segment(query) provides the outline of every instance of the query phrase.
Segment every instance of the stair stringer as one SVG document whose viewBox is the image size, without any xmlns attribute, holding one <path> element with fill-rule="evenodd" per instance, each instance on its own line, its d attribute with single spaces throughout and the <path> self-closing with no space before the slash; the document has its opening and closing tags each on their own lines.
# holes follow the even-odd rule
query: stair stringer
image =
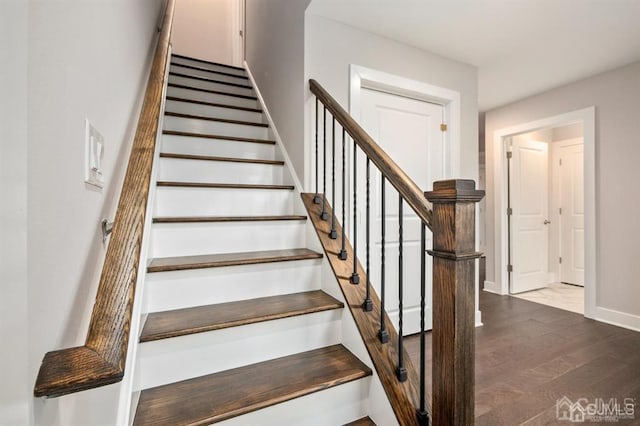
<svg viewBox="0 0 640 426">
<path fill-rule="evenodd" d="M 323 283 L 337 283 L 343 299 L 325 289 L 327 293 L 340 300 L 348 307 L 351 321 L 343 322 L 352 324 L 356 335 L 354 339 L 360 344 L 350 349 L 362 360 L 371 361 L 375 377 L 380 385 L 380 399 L 384 399 L 392 410 L 393 424 L 418 425 L 417 411 L 418 401 L 418 375 L 406 350 L 401 348 L 404 352 L 404 362 L 408 378 L 405 382 L 399 382 L 396 377 L 396 370 L 398 355 L 398 334 L 387 314 L 385 314 L 389 341 L 384 345 L 379 342 L 377 335 L 381 305 L 380 300 L 372 284 L 370 293 L 373 308 L 372 312 L 364 312 L 361 305 L 364 299 L 364 285 L 367 276 L 361 264 L 357 261 L 357 270 L 360 277 L 360 285 L 350 284 L 350 275 L 353 259 L 353 249 L 347 236 L 345 240 L 345 248 L 348 258 L 346 272 L 341 260 L 337 259 L 342 228 L 340 223 L 336 221 L 337 240 L 329 239 L 330 221 L 323 221 L 320 217 L 320 205 L 313 202 L 314 194 L 306 193 L 300 195 L 309 217 L 308 225 L 316 236 L 315 240 L 309 235 L 307 244 L 315 250 L 320 250 L 325 254 L 323 265 L 328 265 L 328 269 L 323 275 Z M 326 210 L 331 218 L 332 210 L 329 202 L 325 200 Z M 364 347 L 365 357 L 358 351 L 357 346 Z M 317 241 L 320 248 L 311 245 L 311 241 Z M 372 393 L 372 402 L 378 394 Z M 342 331 L 348 336 L 348 331 Z M 372 410 L 379 408 L 371 406 Z M 390 404 L 393 399 L 394 405 Z M 375 422 L 379 421 L 372 417 Z"/>
<path fill-rule="evenodd" d="M 284 161 L 285 165 L 284 170 L 283 183 L 289 183 L 294 185 L 297 193 L 302 193 L 304 189 L 298 176 L 296 175 L 295 170 L 273 120 L 258 86 L 254 78 L 248 63 L 244 60 L 244 65 L 247 74 L 254 89 L 258 102 L 262 109 L 271 133 L 276 142 L 275 159 Z M 301 209 L 295 213 L 298 214 L 304 214 L 305 208 L 300 204 L 295 205 Z"/>
<path fill-rule="evenodd" d="M 166 96 L 170 65 L 170 60 L 167 61 L 164 73 L 164 82 L 161 105 L 159 112 L 159 124 L 156 135 L 155 150 L 153 155 L 152 170 L 150 179 L 143 235 L 141 247 L 132 313 L 127 355 L 126 366 L 121 386 L 117 416 L 117 425 L 130 425 L 133 420 L 140 392 L 134 392 L 134 386 L 136 374 L 137 358 L 139 344 L 139 336 L 146 318 L 144 302 L 144 289 L 146 281 L 147 267 L 148 260 L 152 257 L 152 225 L 155 202 L 156 190 L 155 184 L 158 172 L 158 166 L 162 144 L 163 117 L 165 112 Z M 168 48 L 168 59 L 172 54 L 172 48 L 171 43 Z"/>
<path fill-rule="evenodd" d="M 371 369 L 373 373 L 369 381 L 368 406 L 365 411 L 374 422 L 381 425 L 397 425 L 398 423 L 392 407 L 381 382 L 374 364 L 366 348 L 350 310 L 345 308 L 342 312 L 341 324 L 342 338 L 342 344 Z M 276 142 L 275 158 L 285 162 L 283 182 L 295 185 L 294 211 L 297 214 L 309 214 L 300 197 L 303 191 L 303 187 L 297 175 L 266 104 L 249 66 L 245 60 L 244 65 L 270 129 Z M 344 295 L 326 256 L 321 259 L 321 289 L 338 300 L 347 305 Z M 312 250 L 324 253 L 324 249 L 317 235 L 312 220 L 307 220 L 305 226 L 306 246 Z"/>
</svg>

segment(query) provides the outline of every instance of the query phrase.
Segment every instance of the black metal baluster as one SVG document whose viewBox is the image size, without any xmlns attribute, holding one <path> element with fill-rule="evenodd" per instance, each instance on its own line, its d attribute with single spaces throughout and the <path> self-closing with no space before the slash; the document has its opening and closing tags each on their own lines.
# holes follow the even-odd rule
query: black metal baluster
<svg viewBox="0 0 640 426">
<path fill-rule="evenodd" d="M 353 150 L 353 219 L 353 272 L 350 280 L 352 284 L 359 284 L 360 280 L 359 275 L 357 271 L 357 145 L 354 139 Z"/>
<path fill-rule="evenodd" d="M 313 201 L 316 205 L 320 203 L 320 198 L 318 188 L 319 190 L 319 155 L 318 136 L 319 130 L 318 126 L 319 124 L 318 119 L 319 113 L 318 115 L 319 101 L 316 96 L 315 121 L 315 193 Z"/>
<path fill-rule="evenodd" d="M 388 342 L 389 338 L 388 332 L 386 328 L 385 315 L 385 236 L 386 226 L 385 195 L 386 191 L 384 174 L 381 177 L 381 186 L 382 188 L 381 201 L 381 273 L 380 280 L 381 278 L 381 305 L 380 328 L 378 335 L 379 339 L 383 344 Z"/>
<path fill-rule="evenodd" d="M 426 265 L 425 261 L 426 241 L 426 228 L 424 223 L 421 223 L 421 250 L 420 254 L 421 258 L 421 273 L 420 277 L 421 289 L 420 316 L 420 384 L 420 403 L 418 413 L 418 417 L 421 425 L 428 424 L 428 414 L 425 407 L 425 332 L 425 319 L 424 321 L 425 311 L 426 283 Z"/>
<path fill-rule="evenodd" d="M 373 308 L 372 301 L 370 297 L 370 160 L 367 156 L 366 163 L 366 248 L 365 246 L 366 254 L 366 294 L 363 306 L 364 311 L 370 312 Z"/>
<path fill-rule="evenodd" d="M 342 130 L 342 196 L 342 227 L 341 250 L 339 254 L 339 259 L 343 260 L 347 259 L 346 245 L 345 218 L 345 206 L 346 188 L 345 181 L 346 183 L 345 171 L 346 167 L 345 152 L 345 146 L 346 132 L 344 128 Z"/>
<path fill-rule="evenodd" d="M 326 116 L 327 110 L 325 105 L 323 113 L 323 193 L 322 204 L 321 219 L 326 221 L 328 218 L 328 213 L 326 210 Z"/>
<path fill-rule="evenodd" d="M 335 225 L 335 221 L 336 217 L 335 212 L 335 135 L 335 116 L 332 119 L 332 201 L 331 206 L 332 210 L 331 225 L 331 230 L 329 235 L 331 239 L 337 239 L 337 233 Z"/>
<path fill-rule="evenodd" d="M 399 319 L 398 342 L 398 361 L 397 376 L 399 381 L 403 382 L 407 380 L 407 371 L 404 365 L 404 358 L 403 354 L 404 350 L 403 345 L 403 200 L 401 195 L 399 195 L 399 209 L 398 207 L 399 232 L 398 245 L 399 243 L 398 258 L 398 277 L 399 299 Z"/>
</svg>

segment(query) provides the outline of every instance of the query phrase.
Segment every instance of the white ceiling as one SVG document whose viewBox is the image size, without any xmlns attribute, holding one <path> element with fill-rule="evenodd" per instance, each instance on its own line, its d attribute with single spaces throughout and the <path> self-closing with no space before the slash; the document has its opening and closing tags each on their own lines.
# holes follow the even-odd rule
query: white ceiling
<svg viewBox="0 0 640 426">
<path fill-rule="evenodd" d="M 640 0 L 313 0 L 307 11 L 438 54 L 445 57 L 477 66 L 479 75 L 479 105 L 482 112 L 546 90 L 633 62 L 640 61 Z"/>
</svg>

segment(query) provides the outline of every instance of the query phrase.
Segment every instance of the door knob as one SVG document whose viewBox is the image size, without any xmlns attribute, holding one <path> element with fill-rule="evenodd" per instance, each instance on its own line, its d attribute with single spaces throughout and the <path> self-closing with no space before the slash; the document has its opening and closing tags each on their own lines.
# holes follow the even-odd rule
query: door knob
<svg viewBox="0 0 640 426">
<path fill-rule="evenodd" d="M 552 222 L 548 220 L 545 220 L 544 223 L 544 225 L 550 224 Z"/>
</svg>

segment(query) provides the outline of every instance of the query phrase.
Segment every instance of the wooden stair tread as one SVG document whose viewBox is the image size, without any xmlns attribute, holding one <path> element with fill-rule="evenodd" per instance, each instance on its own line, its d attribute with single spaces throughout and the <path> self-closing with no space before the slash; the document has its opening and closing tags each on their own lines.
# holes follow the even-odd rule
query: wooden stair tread
<svg viewBox="0 0 640 426">
<path fill-rule="evenodd" d="M 283 215 L 279 216 L 202 216 L 180 217 L 159 217 L 153 218 L 153 223 L 186 223 L 209 222 L 248 222 L 271 221 L 290 221 L 307 220 L 307 216 L 303 215 Z"/>
<path fill-rule="evenodd" d="M 160 153 L 160 157 L 165 158 L 199 160 L 226 162 L 249 163 L 256 164 L 260 164 L 282 166 L 285 164 L 284 161 L 276 160 L 251 159 L 245 158 L 227 157 L 209 156 L 189 154 L 167 153 Z"/>
<path fill-rule="evenodd" d="M 202 88 L 173 83 L 168 83 L 168 86 L 178 88 L 197 91 L 215 94 L 234 97 L 252 100 L 257 100 L 257 97 L 253 96 L 237 94 Z"/>
<path fill-rule="evenodd" d="M 278 190 L 294 190 L 294 185 L 278 185 L 256 184 L 242 184 L 220 183 L 198 182 L 187 182 L 165 181 L 158 181 L 156 186 L 165 187 L 179 187 L 202 188 L 238 189 L 255 189 Z"/>
<path fill-rule="evenodd" d="M 228 266 L 243 265 L 312 259 L 322 258 L 322 254 L 313 251 L 305 248 L 276 250 L 214 254 L 158 258 L 152 259 L 147 268 L 148 272 L 158 272 Z"/>
<path fill-rule="evenodd" d="M 171 64 L 173 66 L 178 66 L 195 70 L 213 73 L 226 76 L 249 80 L 249 77 L 247 76 L 231 73 L 227 73 L 222 71 L 209 69 L 210 68 L 196 66 L 194 65 L 177 63 L 172 61 Z"/>
<path fill-rule="evenodd" d="M 273 140 L 269 140 L 250 138 L 246 138 L 233 136 L 229 136 L 210 134 L 205 134 L 192 132 L 178 131 L 167 130 L 163 130 L 163 135 L 180 136 L 191 137 L 224 140 L 242 142 L 257 143 L 275 145 L 276 142 Z"/>
<path fill-rule="evenodd" d="M 322 204 L 314 204 L 314 193 L 303 193 L 301 196 L 310 220 L 314 227 L 328 261 L 340 286 L 347 306 L 350 310 L 353 318 L 382 384 L 399 424 L 416 424 L 416 408 L 419 404 L 419 376 L 406 349 L 398 346 L 399 337 L 394 326 L 387 327 L 388 339 L 387 344 L 381 344 L 378 336 L 382 306 L 380 299 L 375 291 L 370 293 L 373 309 L 369 312 L 362 310 L 362 304 L 365 299 L 367 275 L 361 263 L 357 261 L 357 269 L 360 279 L 360 285 L 354 285 L 349 281 L 353 270 L 354 251 L 347 236 L 345 243 L 348 261 L 339 260 L 338 254 L 341 249 L 342 226 L 338 221 L 334 224 L 339 237 L 335 240 L 330 238 L 331 221 L 325 221 L 320 218 Z M 407 370 L 408 380 L 399 383 L 396 372 L 399 350 L 403 351 L 404 364 Z M 325 197 L 325 208 L 330 218 L 334 211 Z M 392 324 L 389 315 L 385 312 L 386 324 Z M 428 386 L 426 392 L 426 401 L 430 400 L 429 394 L 431 390 Z"/>
<path fill-rule="evenodd" d="M 269 127 L 269 125 L 265 123 L 260 123 L 247 121 L 227 119 L 212 117 L 197 115 L 181 113 L 166 111 L 164 116 L 168 116 L 180 118 L 185 118 L 201 120 L 219 122 L 231 124 L 243 125 L 259 127 Z"/>
<path fill-rule="evenodd" d="M 193 99 L 190 99 L 173 96 L 167 96 L 165 100 L 170 101 L 183 102 L 197 104 L 221 108 L 225 108 L 239 110 L 251 112 L 262 113 L 262 109 L 256 108 L 243 107 L 239 106 L 217 103 L 210 102 Z"/>
<path fill-rule="evenodd" d="M 218 80 L 211 78 L 203 77 L 195 75 L 184 74 L 179 72 L 169 71 L 169 75 L 197 80 L 202 81 L 225 85 L 242 88 L 248 89 L 252 89 L 252 86 L 244 84 L 235 83 L 224 81 Z"/>
<path fill-rule="evenodd" d="M 245 69 L 241 67 L 234 66 L 215 62 L 187 56 L 174 53 L 172 53 L 172 57 L 175 57 L 190 60 L 207 64 L 215 65 L 232 69 L 235 69 L 245 71 Z"/>
<path fill-rule="evenodd" d="M 342 345 L 334 345 L 234 369 L 145 390 L 141 393 L 133 425 L 174 425 L 178 424 L 201 425 L 214 423 L 244 414 L 371 375 L 371 370 Z"/>
<path fill-rule="evenodd" d="M 365 417 L 349 423 L 343 426 L 377 426 L 369 416 Z"/>
<path fill-rule="evenodd" d="M 306 292 L 266 297 L 202 306 L 186 308 L 149 314 L 143 328 L 140 338 L 140 342 L 145 342 L 191 334 L 227 328 L 278 319 L 330 310 L 344 308 L 342 303 L 320 290 Z"/>
</svg>

